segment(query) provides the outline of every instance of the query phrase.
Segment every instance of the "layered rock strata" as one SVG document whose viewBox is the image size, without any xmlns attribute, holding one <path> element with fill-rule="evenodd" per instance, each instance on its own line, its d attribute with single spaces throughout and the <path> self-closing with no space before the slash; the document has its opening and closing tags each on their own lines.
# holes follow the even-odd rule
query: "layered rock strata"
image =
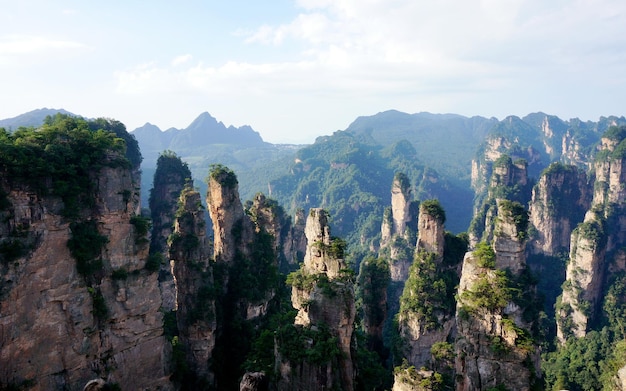
<svg viewBox="0 0 626 391">
<path fill-rule="evenodd" d="M 0 236 L 4 239 L 13 236 L 17 229 L 24 248 L 11 262 L 1 265 L 0 328 L 0 383 L 7 385 L 31 384 L 31 390 L 81 390 L 90 379 L 102 376 L 112 383 L 123 384 L 126 389 L 166 390 L 170 387 L 166 357 L 167 345 L 163 335 L 161 301 L 156 274 L 144 270 L 148 254 L 148 239 L 131 220 L 139 212 L 138 185 L 139 171 L 105 164 L 90 174 L 94 185 L 93 208 L 81 211 L 82 223 L 71 223 L 61 214 L 65 206 L 61 199 L 50 195 L 44 196 L 24 185 L 14 183 L 8 188 L 4 177 L 0 181 L 10 205 L 1 212 Z M 78 233 L 80 227 L 102 245 L 73 241 L 74 248 L 87 249 L 94 259 L 88 262 L 90 269 L 80 268 L 68 244 Z"/>
</svg>

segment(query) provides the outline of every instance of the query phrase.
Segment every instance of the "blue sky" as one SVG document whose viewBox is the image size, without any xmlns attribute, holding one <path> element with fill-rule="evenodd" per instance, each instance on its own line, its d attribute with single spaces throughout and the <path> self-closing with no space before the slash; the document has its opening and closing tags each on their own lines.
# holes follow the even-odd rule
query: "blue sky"
<svg viewBox="0 0 626 391">
<path fill-rule="evenodd" d="M 622 0 L 569 1 L 555 0 L 329 0 L 136 1 L 0 0 L 0 118 L 9 118 L 37 108 L 61 108 L 89 117 L 110 117 L 124 122 L 130 131 L 149 121 L 164 130 L 170 127 L 183 128 L 205 110 L 227 125 L 250 125 L 269 142 L 312 143 L 317 136 L 346 128 L 356 117 L 393 109 L 409 112 L 457 113 L 468 116 L 502 117 L 541 111 L 567 119 L 597 120 L 601 116 L 626 115 L 626 3 Z"/>
</svg>

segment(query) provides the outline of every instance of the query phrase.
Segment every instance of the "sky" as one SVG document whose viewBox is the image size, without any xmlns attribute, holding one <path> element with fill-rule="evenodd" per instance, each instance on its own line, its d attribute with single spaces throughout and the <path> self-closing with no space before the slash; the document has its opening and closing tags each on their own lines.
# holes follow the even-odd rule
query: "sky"
<svg viewBox="0 0 626 391">
<path fill-rule="evenodd" d="M 567 119 L 598 120 L 600 116 L 626 115 L 626 2 L 622 0 L 403 0 L 188 0 L 168 1 L 0 0 L 0 119 L 9 118 L 42 107 L 62 109 L 87 117 L 105 117 L 120 120 L 130 131 L 149 122 L 163 129 L 186 127 L 205 110 L 228 126 L 250 125 L 271 143 L 313 143 L 316 137 L 347 128 L 354 119 L 394 108 L 407 113 L 427 112 L 503 118 L 540 111 Z"/>
</svg>

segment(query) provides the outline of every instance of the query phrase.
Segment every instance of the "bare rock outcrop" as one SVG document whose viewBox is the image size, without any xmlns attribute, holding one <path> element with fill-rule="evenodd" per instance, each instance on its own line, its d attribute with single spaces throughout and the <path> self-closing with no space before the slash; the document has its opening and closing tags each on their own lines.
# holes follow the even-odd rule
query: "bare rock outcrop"
<svg viewBox="0 0 626 391">
<path fill-rule="evenodd" d="M 212 259 L 211 260 L 212 249 L 206 235 L 206 230 L 204 218 L 204 209 L 201 204 L 201 198 L 198 192 L 189 186 L 181 192 L 178 211 L 173 233 L 170 239 L 170 259 L 172 259 L 172 273 L 176 281 L 177 317 L 180 343 L 186 354 L 186 360 L 193 374 L 209 384 L 214 384 L 214 375 L 210 367 L 210 361 L 215 346 L 217 327 L 215 301 L 218 293 L 213 280 Z"/>
<path fill-rule="evenodd" d="M 498 198 L 493 245 L 483 242 L 465 256 L 458 292 L 456 321 L 458 333 L 456 344 L 456 389 L 460 391 L 485 390 L 501 385 L 510 390 L 529 390 L 541 378 L 539 349 L 534 343 L 530 333 L 533 325 L 524 314 L 528 307 L 534 306 L 535 287 L 531 285 L 520 285 L 518 278 L 527 272 L 525 246 L 527 236 L 528 214 L 520 203 Z M 516 287 L 524 299 L 509 294 L 511 287 Z"/>
<path fill-rule="evenodd" d="M 281 356 L 277 358 L 281 377 L 278 383 L 278 389 L 283 390 L 305 389 L 310 390 L 323 390 L 336 386 L 350 391 L 354 386 L 355 371 L 352 359 L 352 349 L 355 315 L 353 277 L 343 259 L 344 243 L 340 240 L 331 238 L 328 223 L 328 213 L 321 209 L 310 209 L 305 231 L 308 243 L 303 265 L 293 278 L 292 285 L 292 306 L 298 310 L 295 321 L 296 330 L 311 330 L 314 336 L 310 343 L 313 349 L 325 342 L 315 340 L 318 338 L 335 341 L 338 352 L 335 356 L 308 360 L 304 359 L 294 361 L 287 357 Z"/>
<path fill-rule="evenodd" d="M 234 173 L 226 168 L 219 167 L 210 172 L 208 181 L 207 203 L 210 217 L 213 223 L 214 239 L 214 258 L 216 262 L 221 262 L 232 265 L 237 251 L 246 250 L 241 247 L 241 243 L 248 243 L 252 241 L 253 229 L 249 219 L 244 219 L 244 210 L 239 196 L 237 179 Z"/>
<path fill-rule="evenodd" d="M 168 250 L 167 240 L 172 233 L 180 195 L 187 182 L 191 177 L 191 173 L 187 165 L 177 156 L 172 153 L 164 153 L 157 159 L 157 167 L 153 179 L 153 187 L 150 193 L 149 204 L 152 221 L 152 233 L 150 245 L 150 252 L 156 259 L 165 258 Z M 159 272 L 159 284 L 162 296 L 164 310 L 171 311 L 176 307 L 176 289 L 169 262 L 162 262 Z"/>
<path fill-rule="evenodd" d="M 19 247 L 11 262 L 0 265 L 2 277 L 0 297 L 0 383 L 17 385 L 29 382 L 32 390 L 80 390 L 91 378 L 101 377 L 130 389 L 170 389 L 166 359 L 167 345 L 163 335 L 161 301 L 156 274 L 144 270 L 148 253 L 147 236 L 131 220 L 139 209 L 138 186 L 138 173 L 124 167 L 105 167 L 92 173 L 94 206 L 80 211 L 81 220 L 71 223 L 61 213 L 65 206 L 60 198 L 49 195 L 44 196 L 24 185 L 15 184 L 9 189 L 4 179 L 0 180 L 10 205 L 0 213 L 3 217 L 0 232 L 4 243 L 11 243 Z M 13 239 L 18 231 L 20 239 Z M 83 242 L 86 237 L 94 242 Z"/>
<path fill-rule="evenodd" d="M 408 271 L 412 261 L 413 242 L 415 239 L 415 232 L 417 228 L 415 222 L 417 215 L 415 206 L 416 202 L 411 200 L 412 195 L 409 179 L 403 173 L 397 173 L 394 178 L 391 190 L 391 206 L 385 210 L 381 227 L 381 239 L 380 248 L 382 253 L 388 252 L 388 257 L 390 261 L 390 266 L 391 280 L 396 283 L 400 283 L 398 296 L 402 289 L 402 285 L 408 276 Z"/>
<path fill-rule="evenodd" d="M 431 294 L 434 287 L 421 287 L 434 283 L 439 273 L 443 272 L 442 262 L 444 253 L 445 213 L 436 199 L 421 202 L 418 223 L 419 227 L 415 259 L 415 263 L 412 267 L 400 301 L 400 312 L 398 318 L 400 334 L 406 343 L 406 349 L 405 356 L 409 364 L 417 368 L 426 367 L 431 360 L 431 348 L 435 343 L 447 341 L 452 334 L 454 326 L 454 309 L 450 308 L 446 312 L 445 307 Z M 416 308 L 416 303 L 426 302 L 434 308 Z M 445 292 L 445 286 L 441 291 Z M 432 311 L 430 315 L 425 314 Z"/>
<path fill-rule="evenodd" d="M 623 186 L 626 181 L 626 160 L 616 148 L 623 140 L 603 136 L 599 153 L 594 163 L 595 179 L 593 198 L 590 209 L 585 215 L 584 221 L 573 232 L 571 238 L 570 258 L 566 272 L 566 279 L 562 296 L 557 304 L 557 336 L 563 344 L 571 335 L 579 338 L 585 336 L 588 330 L 588 324 L 598 316 L 600 309 L 604 279 L 610 262 L 607 257 L 626 243 L 626 219 L 623 212 L 626 208 L 626 191 Z"/>
<path fill-rule="evenodd" d="M 559 163 L 553 163 L 546 169 L 533 189 L 530 210 L 531 223 L 537 233 L 530 239 L 530 250 L 535 254 L 543 254 L 549 256 L 556 256 L 565 251 L 569 251 L 571 231 L 583 220 L 585 212 L 590 207 L 592 192 L 586 174 L 574 166 L 566 166 Z"/>
<path fill-rule="evenodd" d="M 457 317 L 458 336 L 455 344 L 456 354 L 456 387 L 457 391 L 486 390 L 504 384 L 508 390 L 530 390 L 533 383 L 537 382 L 541 375 L 539 364 L 539 352 L 537 347 L 533 345 L 527 330 L 528 326 L 520 318 L 521 308 L 504 294 L 507 284 L 504 273 L 494 268 L 496 256 L 488 245 L 480 247 L 477 251 L 467 253 L 463 263 L 463 270 L 458 290 Z"/>
</svg>

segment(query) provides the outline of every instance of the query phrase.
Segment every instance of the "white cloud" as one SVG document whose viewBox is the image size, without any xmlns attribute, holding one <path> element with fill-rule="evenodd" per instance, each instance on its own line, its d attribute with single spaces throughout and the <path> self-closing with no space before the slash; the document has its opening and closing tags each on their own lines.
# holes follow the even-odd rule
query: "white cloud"
<svg viewBox="0 0 626 391">
<path fill-rule="evenodd" d="M 172 60 L 171 65 L 175 67 L 186 63 L 190 61 L 193 57 L 191 54 L 186 54 L 177 57 Z"/>
<path fill-rule="evenodd" d="M 584 107 L 601 86 L 620 84 L 626 89 L 622 68 L 626 54 L 626 3 L 619 0 L 558 0 L 547 2 L 539 0 L 297 0 L 301 12 L 286 23 L 278 25 L 264 25 L 246 35 L 240 32 L 239 37 L 249 45 L 268 45 L 267 51 L 298 48 L 295 53 L 276 61 L 267 60 L 254 50 L 237 60 L 208 65 L 187 55 L 174 58 L 169 65 L 147 64 L 116 73 L 118 93 L 128 95 L 163 93 L 193 95 L 217 105 L 223 102 L 231 107 L 250 104 L 240 112 L 276 112 L 276 107 L 288 106 L 294 118 L 314 108 L 316 121 L 326 117 L 361 115 L 390 108 L 413 112 L 421 110 L 455 112 L 470 115 L 487 115 L 526 114 L 524 110 L 549 110 L 568 106 L 563 98 L 577 99 L 563 92 L 580 89 L 581 95 L 571 107 Z M 584 96 L 587 84 L 594 88 Z M 272 118 L 287 117 L 286 112 Z M 570 112 L 562 115 L 587 115 Z"/>
<path fill-rule="evenodd" d="M 0 38 L 0 56 L 31 55 L 62 51 L 70 51 L 82 49 L 86 49 L 87 45 L 79 42 L 73 41 L 54 39 L 48 37 L 40 36 L 8 35 Z"/>
</svg>

